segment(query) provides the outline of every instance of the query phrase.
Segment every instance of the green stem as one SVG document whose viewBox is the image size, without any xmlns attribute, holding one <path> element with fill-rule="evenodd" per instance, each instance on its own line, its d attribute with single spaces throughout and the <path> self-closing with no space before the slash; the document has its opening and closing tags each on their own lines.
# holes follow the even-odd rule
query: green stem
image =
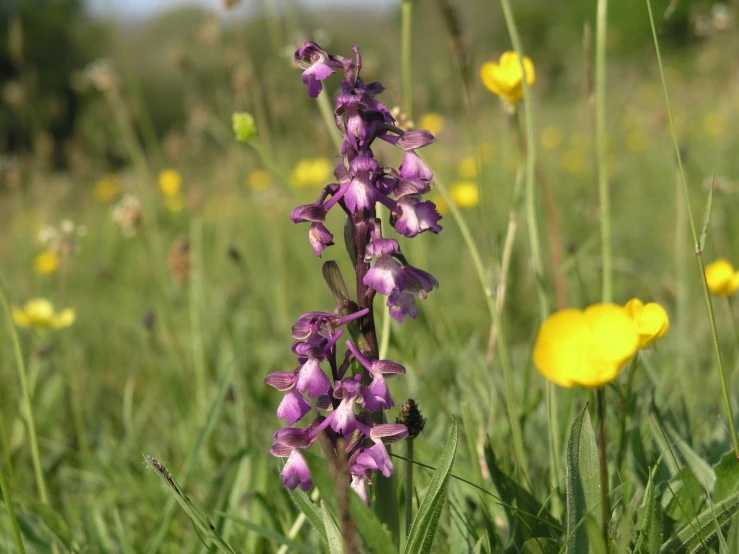
<svg viewBox="0 0 739 554">
<path fill-rule="evenodd" d="M 523 61 L 524 54 L 513 14 L 509 0 L 500 0 L 512 44 L 519 57 L 523 77 L 522 81 L 524 92 L 523 102 L 526 124 L 526 146 L 524 152 L 526 160 L 526 175 L 525 179 L 527 222 L 531 253 L 536 280 L 541 321 L 545 320 L 549 313 L 549 304 L 545 288 L 543 262 L 536 206 L 535 176 L 536 170 L 536 146 L 532 99 Z M 517 128 L 520 134 L 520 128 L 517 120 Z"/>
<path fill-rule="evenodd" d="M 401 6 L 401 63 L 402 83 L 405 115 L 409 120 L 413 119 L 412 73 L 412 28 L 413 0 L 403 0 Z"/>
<path fill-rule="evenodd" d="M 206 374 L 207 370 L 203 342 L 203 326 L 201 318 L 203 303 L 203 264 L 202 260 L 203 244 L 203 223 L 200 215 L 194 215 L 190 223 L 190 244 L 189 255 L 190 259 L 189 292 L 189 304 L 190 334 L 194 369 L 195 373 L 195 388 L 196 408 L 198 414 L 205 414 L 207 409 L 206 402 Z"/>
<path fill-rule="evenodd" d="M 602 277 L 602 296 L 603 302 L 611 302 L 613 298 L 612 265 L 612 233 L 609 184 L 608 180 L 606 154 L 606 62 L 607 0 L 598 0 L 597 6 L 596 27 L 595 104 L 596 150 L 601 229 Z"/>
<path fill-rule="evenodd" d="M 41 502 L 48 506 L 49 501 L 40 457 L 30 391 L 26 371 L 26 367 L 16 326 L 13 320 L 7 293 L 4 284 L 0 280 L 0 301 L 3 306 L 7 319 L 17 365 L 18 375 L 21 385 L 22 399 L 30 442 L 32 461 L 36 482 Z"/>
<path fill-rule="evenodd" d="M 336 125 L 334 110 L 331 105 L 327 90 L 323 90 L 318 97 L 318 105 L 320 113 L 329 134 L 337 151 L 341 151 L 343 139 Z"/>
<path fill-rule="evenodd" d="M 599 453 L 600 482 L 601 494 L 602 522 L 602 528 L 606 551 L 608 553 L 609 545 L 609 528 L 610 512 L 609 489 L 609 481 L 607 460 L 606 453 L 606 434 L 605 425 L 606 409 L 604 399 L 604 390 L 602 387 L 597 389 L 597 408 L 599 424 L 599 443 L 598 447 Z"/>
<path fill-rule="evenodd" d="M 629 402 L 632 388 L 633 380 L 637 366 L 638 353 L 633 359 L 630 367 L 625 390 L 621 400 L 622 402 L 622 410 L 620 422 L 620 426 L 619 445 L 616 458 L 616 471 L 620 471 L 626 451 L 626 428 L 629 411 Z"/>
<path fill-rule="evenodd" d="M 2 470 L 0 465 L 0 492 L 2 492 L 11 524 L 13 528 L 13 535 L 20 554 L 25 554 L 25 550 L 18 521 L 15 514 L 10 491 Z"/>
<path fill-rule="evenodd" d="M 290 180 L 289 178 L 266 150 L 259 140 L 253 139 L 249 144 L 259 156 L 265 166 L 271 172 L 280 179 L 288 190 L 290 187 Z"/>
<path fill-rule="evenodd" d="M 704 300 L 711 330 L 713 345 L 721 383 L 724 402 L 736 456 L 739 460 L 739 437 L 737 433 L 720 347 L 716 323 L 709 289 L 706 281 L 704 264 L 697 231 L 691 207 L 688 187 L 683 165 L 667 88 L 653 14 L 650 0 L 645 0 L 647 5 L 652 33 L 660 74 L 673 141 L 682 183 L 683 195 L 687 209 L 692 236 L 694 250 L 703 288 Z"/>
<path fill-rule="evenodd" d="M 414 458 L 413 439 L 409 439 L 405 441 L 406 447 L 406 464 L 405 501 L 405 533 L 407 534 L 411 528 L 413 516 L 413 462 Z"/>
<path fill-rule="evenodd" d="M 434 183 L 448 205 L 453 218 L 458 226 L 470 255 L 485 297 L 486 304 L 494 325 L 498 330 L 498 338 L 497 345 L 503 370 L 506 390 L 507 409 L 513 440 L 514 452 L 523 481 L 527 483 L 527 460 L 523 446 L 522 434 L 519 426 L 518 415 L 514 400 L 513 380 L 512 376 L 513 372 L 503 325 L 503 315 L 497 311 L 495 295 L 490 284 L 481 256 L 470 230 L 463 216 L 451 197 L 446 185 L 437 177 Z"/>
</svg>

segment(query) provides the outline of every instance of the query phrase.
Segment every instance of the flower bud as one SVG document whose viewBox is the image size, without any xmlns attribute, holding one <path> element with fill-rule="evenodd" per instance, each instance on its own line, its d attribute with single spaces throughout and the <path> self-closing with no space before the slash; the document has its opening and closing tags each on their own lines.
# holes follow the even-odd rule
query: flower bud
<svg viewBox="0 0 739 554">
<path fill-rule="evenodd" d="M 233 130 L 237 141 L 245 144 L 249 142 L 257 135 L 258 129 L 255 120 L 251 114 L 244 112 L 238 112 L 233 114 L 232 119 Z"/>
</svg>

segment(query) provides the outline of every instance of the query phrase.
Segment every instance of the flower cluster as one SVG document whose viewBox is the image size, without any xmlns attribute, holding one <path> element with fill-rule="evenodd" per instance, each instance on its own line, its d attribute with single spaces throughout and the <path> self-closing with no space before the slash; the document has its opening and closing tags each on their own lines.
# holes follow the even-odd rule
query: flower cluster
<svg viewBox="0 0 739 554">
<path fill-rule="evenodd" d="M 385 445 L 408 437 L 408 428 L 402 423 L 383 423 L 382 412 L 395 406 L 386 380 L 406 372 L 401 363 L 380 359 L 374 327 L 373 300 L 377 293 L 386 296 L 391 315 L 399 322 L 418 316 L 417 301 L 439 286 L 434 276 L 411 265 L 401 251 L 399 241 L 383 236 L 381 221 L 377 217 L 377 202 L 389 208 L 391 226 L 400 234 L 410 238 L 426 231 L 440 233 L 440 215 L 432 202 L 420 199 L 433 188 L 433 173 L 415 150 L 436 140 L 430 131 L 404 131 L 397 126 L 389 110 L 375 98 L 384 88 L 378 83 L 365 84 L 360 77 L 361 57 L 356 46 L 354 59 L 329 54 L 313 42 L 307 42 L 295 52 L 295 61 L 303 70 L 303 80 L 311 97 L 320 95 L 324 80 L 340 69 L 344 77 L 335 105 L 335 121 L 343 136 L 341 159 L 332 172 L 336 181 L 325 186 L 316 202 L 296 208 L 291 215 L 293 223 L 310 223 L 309 242 L 318 257 L 333 243 L 333 235 L 324 224 L 328 212 L 337 204 L 346 215 L 345 237 L 356 275 L 356 302 L 345 297 L 333 312 L 313 312 L 303 315 L 291 328 L 298 367 L 290 372 L 274 372 L 267 377 L 266 383 L 285 393 L 276 413 L 289 426 L 274 433 L 272 455 L 288 458 L 281 473 L 285 487 L 309 489 L 311 485 L 310 472 L 302 453 L 324 434 L 337 456 L 346 456 L 353 489 L 368 503 L 368 489 L 374 470 L 389 478 L 394 468 Z M 404 150 L 403 162 L 398 169 L 382 166 L 371 149 L 376 138 Z M 292 427 L 312 412 L 315 405 L 317 415 L 303 428 Z M 330 270 L 343 282 L 336 264 Z M 346 329 L 351 339 L 344 339 Z M 345 345 L 343 356 L 338 350 Z M 330 369 L 330 379 L 324 368 Z"/>
<path fill-rule="evenodd" d="M 728 260 L 722 259 L 718 259 L 705 267 L 705 275 L 707 284 L 710 291 L 718 296 L 729 297 L 733 296 L 739 289 L 739 273 Z"/>
<path fill-rule="evenodd" d="M 663 307 L 655 303 L 644 303 L 635 297 L 624 306 L 608 303 L 597 303 L 583 310 L 570 308 L 561 310 L 550 316 L 543 324 L 539 331 L 534 350 L 534 363 L 541 373 L 556 384 L 565 387 L 600 387 L 614 380 L 639 350 L 650 346 L 659 338 L 665 335 L 669 328 L 669 318 Z"/>
</svg>

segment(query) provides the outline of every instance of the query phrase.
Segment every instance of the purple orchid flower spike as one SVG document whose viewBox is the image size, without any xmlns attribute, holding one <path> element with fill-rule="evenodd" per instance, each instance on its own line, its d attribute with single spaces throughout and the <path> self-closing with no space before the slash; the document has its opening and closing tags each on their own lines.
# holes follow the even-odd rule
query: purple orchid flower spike
<svg viewBox="0 0 739 554">
<path fill-rule="evenodd" d="M 404 131 L 396 126 L 391 112 L 376 97 L 385 90 L 381 83 L 365 83 L 360 75 L 363 65 L 358 47 L 353 47 L 354 58 L 330 54 L 310 40 L 294 53 L 295 63 L 304 70 L 302 77 L 311 98 L 321 94 L 326 79 L 333 75 L 343 76 L 334 111 L 336 124 L 343 137 L 339 160 L 334 171 L 335 181 L 325 186 L 316 202 L 295 208 L 290 215 L 294 223 L 310 223 L 309 242 L 315 255 L 320 257 L 334 242 L 334 235 L 328 226 L 327 215 L 336 206 L 344 212 L 346 224 L 342 231 L 356 274 L 356 294 L 352 300 L 336 262 L 324 262 L 324 276 L 336 298 L 342 299 L 332 312 L 306 312 L 291 326 L 292 348 L 298 361 L 291 371 L 273 371 L 264 381 L 284 394 L 276 413 L 288 426 L 274 433 L 271 454 L 286 459 L 281 474 L 285 488 L 308 490 L 312 485 L 311 475 L 303 453 L 321 437 L 329 441 L 329 455 L 345 456 L 352 489 L 369 505 L 368 485 L 392 475 L 394 469 L 387 444 L 409 437 L 406 425 L 375 423 L 383 420 L 382 412 L 395 406 L 387 380 L 406 371 L 398 361 L 380 359 L 374 321 L 374 298 L 378 293 L 386 296 L 391 316 L 400 322 L 418 317 L 417 299 L 423 299 L 439 285 L 432 275 L 409 264 L 396 239 L 383 236 L 381 223 L 377 216 L 377 203 L 388 207 L 392 228 L 407 239 L 427 231 L 439 234 L 441 217 L 432 201 L 422 199 L 433 189 L 433 172 L 416 151 L 435 142 L 436 138 L 429 130 Z M 377 138 L 403 152 L 400 167 L 385 167 L 372 150 Z M 309 421 L 302 429 L 293 426 L 300 421 Z M 339 340 L 346 335 L 353 340 Z"/>
</svg>

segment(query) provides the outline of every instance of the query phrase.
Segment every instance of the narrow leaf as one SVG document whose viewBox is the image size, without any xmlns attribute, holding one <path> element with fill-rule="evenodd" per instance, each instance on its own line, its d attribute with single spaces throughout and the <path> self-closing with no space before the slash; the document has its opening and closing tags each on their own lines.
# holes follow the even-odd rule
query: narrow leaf
<svg viewBox="0 0 739 554">
<path fill-rule="evenodd" d="M 639 531 L 638 539 L 633 552 L 640 554 L 649 554 L 658 550 L 662 540 L 662 522 L 657 507 L 654 477 L 657 470 L 657 465 L 651 472 L 644 495 L 643 501 L 638 513 L 638 518 L 637 531 Z"/>
<path fill-rule="evenodd" d="M 553 539 L 535 538 L 527 541 L 523 546 L 521 550 L 521 554 L 558 554 L 561 550 L 561 546 L 559 542 Z"/>
<path fill-rule="evenodd" d="M 703 252 L 707 235 L 710 219 L 713 195 L 715 184 L 715 174 L 714 172 L 709 190 L 708 198 L 704 214 L 703 224 L 702 229 L 699 240 L 699 252 Z"/>
<path fill-rule="evenodd" d="M 717 535 L 718 531 L 728 528 L 739 511 L 739 491 L 720 502 L 716 503 L 699 514 L 696 518 L 682 526 L 669 540 L 662 544 L 658 554 L 670 554 L 676 552 L 695 554 L 699 552 L 706 552 L 706 548 L 710 547 L 718 542 Z"/>
<path fill-rule="evenodd" d="M 285 489 L 288 495 L 301 512 L 305 515 L 308 520 L 317 531 L 324 542 L 328 542 L 327 534 L 324 526 L 322 514 L 320 509 L 308 496 L 302 489 L 296 488 L 295 490 Z"/>
<path fill-rule="evenodd" d="M 343 554 L 343 542 L 341 534 L 329 511 L 326 506 L 325 502 L 322 499 L 320 506 L 323 521 L 326 531 L 329 549 L 330 554 Z"/>
<path fill-rule="evenodd" d="M 571 429 L 567 447 L 566 481 L 567 505 L 567 537 L 566 552 L 576 554 L 589 552 L 588 538 L 586 530 L 582 525 L 584 518 L 589 515 L 593 517 L 597 525 L 602 526 L 602 520 L 600 506 L 601 500 L 599 478 L 599 462 L 596 441 L 588 409 L 587 403 L 573 423 Z"/>
<path fill-rule="evenodd" d="M 405 554 L 426 554 L 430 552 L 432 547 L 442 509 L 446 499 L 448 484 L 454 460 L 459 439 L 459 423 L 455 416 L 449 439 L 441 455 L 437 468 L 432 477 L 431 481 L 412 524 L 403 552 Z"/>
<path fill-rule="evenodd" d="M 685 467 L 677 475 L 670 480 L 662 498 L 662 507 L 666 515 L 676 521 L 690 521 L 695 518 L 702 506 L 703 502 L 703 489 L 697 479 L 689 468 Z"/>
<path fill-rule="evenodd" d="M 350 300 L 349 292 L 346 284 L 339 267 L 335 261 L 331 260 L 324 263 L 322 267 L 322 272 L 324 279 L 335 298 L 338 304 L 339 303 L 346 300 Z"/>
</svg>

